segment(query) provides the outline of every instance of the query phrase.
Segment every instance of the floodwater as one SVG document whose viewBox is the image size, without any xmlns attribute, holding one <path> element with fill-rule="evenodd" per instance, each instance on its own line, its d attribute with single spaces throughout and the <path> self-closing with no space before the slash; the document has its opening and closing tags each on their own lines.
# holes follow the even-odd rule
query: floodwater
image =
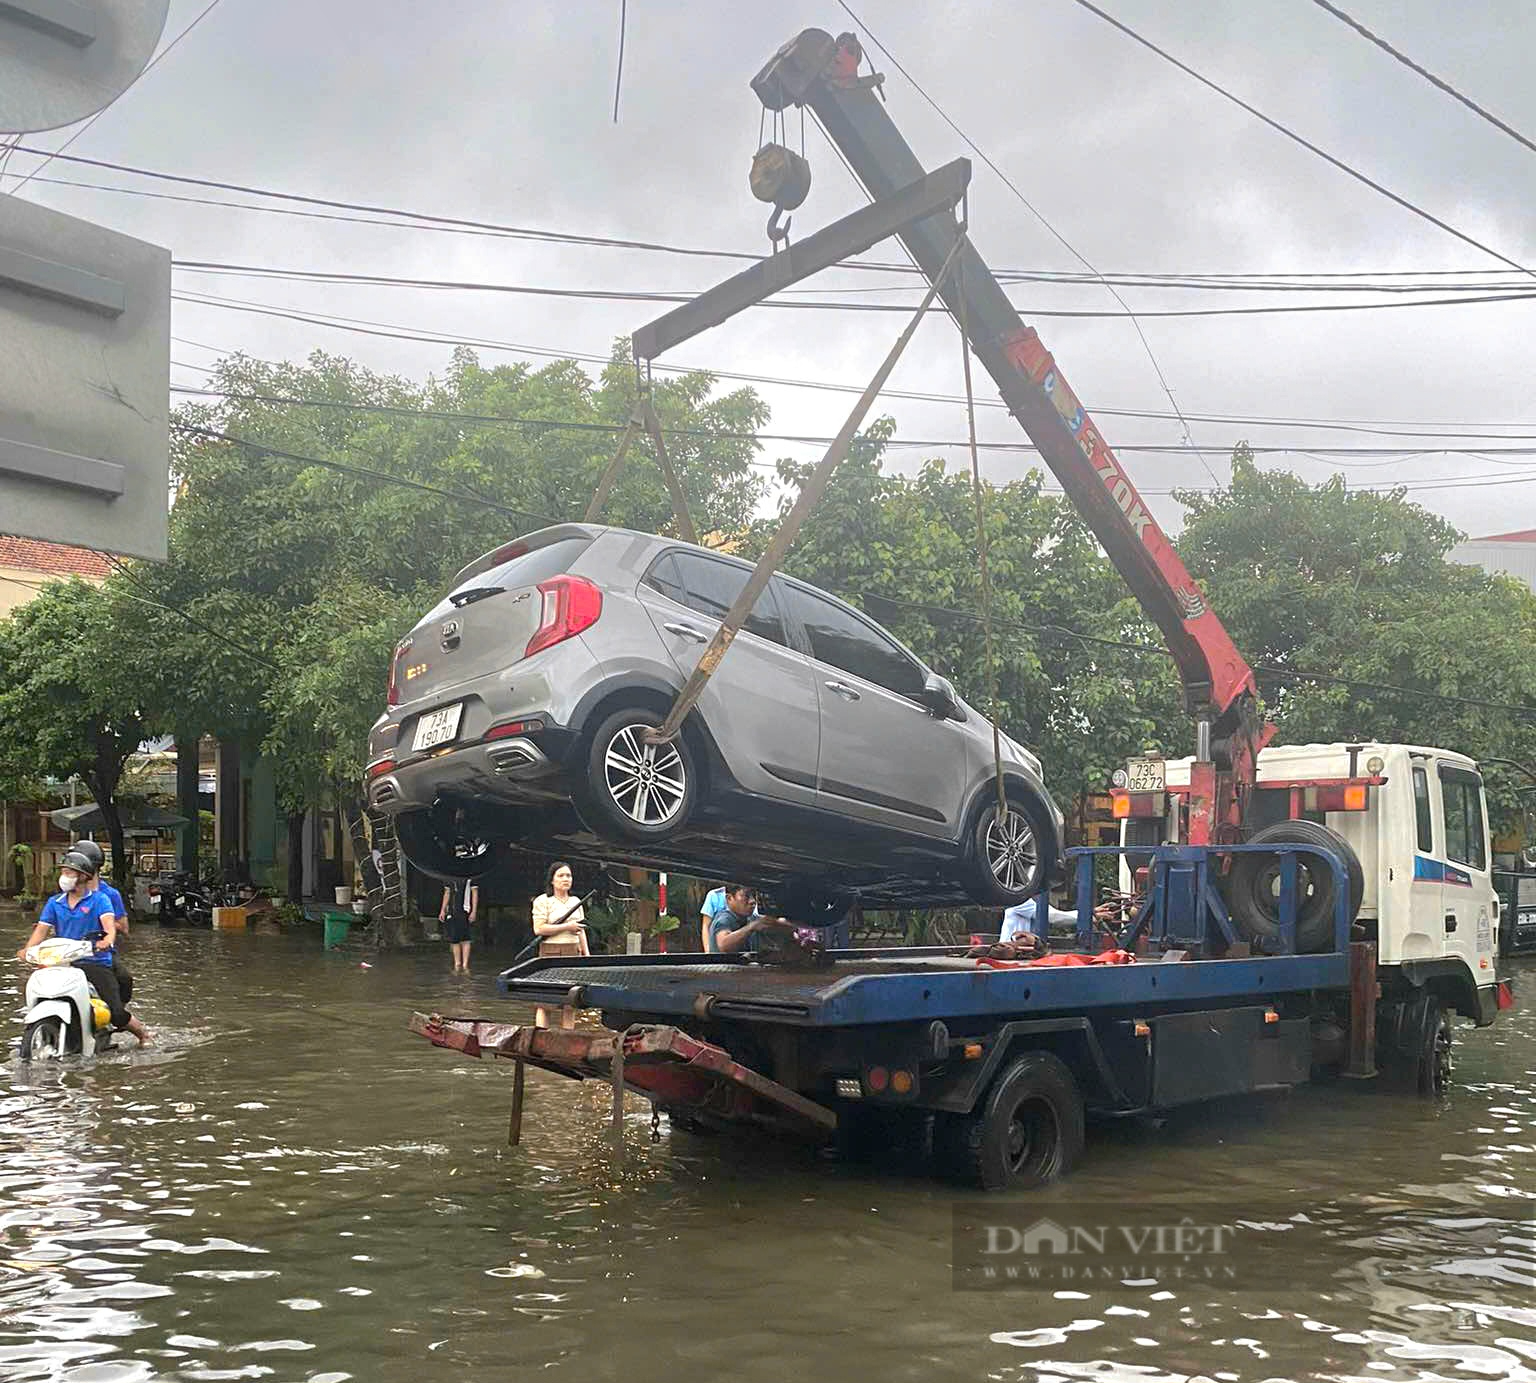
<svg viewBox="0 0 1536 1383">
<path fill-rule="evenodd" d="M 512 1016 L 485 962 L 470 980 L 451 978 L 445 949 L 392 957 L 320 952 L 317 938 L 159 931 L 142 925 L 132 938 L 142 1014 L 163 1040 L 157 1048 L 44 1071 L 0 1064 L 0 1378 L 126 1383 L 152 1379 L 399 1380 L 783 1380 L 1258 1380 L 1536 1380 L 1536 1015 L 1526 1006 L 1483 1033 L 1459 1029 L 1455 1092 L 1439 1107 L 1346 1084 L 1201 1108 L 1159 1128 L 1125 1124 L 1091 1132 L 1086 1162 L 1065 1185 L 1011 1200 L 1014 1212 L 1161 1203 L 1198 1222 L 1251 1210 L 1269 1225 L 1261 1251 L 1245 1250 L 1241 1291 L 1199 1282 L 1071 1290 L 954 1291 L 950 1266 L 952 1211 L 990 1208 L 901 1166 L 855 1167 L 754 1142 L 651 1131 L 648 1106 L 634 1103 L 622 1161 L 605 1141 L 608 1090 L 532 1072 L 524 1147 L 504 1147 L 511 1069 L 436 1050 L 404 1031 L 411 1008 Z M 6 1020 L 18 1009 L 21 966 L 0 970 Z M 1536 995 L 1536 964 L 1513 967 Z M 19 943 L 0 927 L 0 955 Z"/>
</svg>

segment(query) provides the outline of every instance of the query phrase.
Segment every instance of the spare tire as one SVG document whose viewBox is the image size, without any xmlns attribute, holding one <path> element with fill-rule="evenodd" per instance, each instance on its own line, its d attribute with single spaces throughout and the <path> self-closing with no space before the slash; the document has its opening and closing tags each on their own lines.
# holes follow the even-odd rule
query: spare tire
<svg viewBox="0 0 1536 1383">
<path fill-rule="evenodd" d="M 1231 916 L 1239 931 L 1251 940 L 1274 939 L 1280 932 L 1279 880 L 1281 855 L 1255 852 L 1236 854 L 1225 890 Z M 1297 887 L 1296 946 L 1299 953 L 1329 952 L 1334 945 L 1335 878 L 1317 855 L 1297 854 Z M 1363 900 L 1363 871 L 1355 851 L 1336 830 L 1304 818 L 1275 823 L 1254 833 L 1246 843 L 1253 845 L 1289 843 L 1313 845 L 1332 850 L 1345 864 L 1348 891 L 1347 916 L 1352 924 Z"/>
</svg>

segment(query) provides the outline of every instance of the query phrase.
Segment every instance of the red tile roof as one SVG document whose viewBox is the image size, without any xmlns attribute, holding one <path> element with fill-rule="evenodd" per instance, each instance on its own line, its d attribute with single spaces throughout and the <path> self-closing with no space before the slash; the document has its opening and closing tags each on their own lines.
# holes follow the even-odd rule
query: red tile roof
<svg viewBox="0 0 1536 1383">
<path fill-rule="evenodd" d="M 1536 529 L 1529 529 L 1500 534 L 1488 535 L 1470 540 L 1477 542 L 1536 542 Z"/>
<path fill-rule="evenodd" d="M 106 557 L 87 549 L 27 538 L 0 535 L 0 566 L 52 575 L 77 575 L 90 579 L 104 578 L 112 569 Z"/>
</svg>

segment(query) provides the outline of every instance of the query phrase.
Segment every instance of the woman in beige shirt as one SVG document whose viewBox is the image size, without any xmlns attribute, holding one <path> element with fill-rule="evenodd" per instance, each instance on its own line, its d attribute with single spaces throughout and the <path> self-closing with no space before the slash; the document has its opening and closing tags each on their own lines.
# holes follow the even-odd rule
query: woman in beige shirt
<svg viewBox="0 0 1536 1383">
<path fill-rule="evenodd" d="M 589 954 L 584 911 L 576 897 L 572 894 L 573 874 L 569 864 L 557 863 L 551 868 L 545 892 L 534 899 L 532 905 L 532 928 L 539 941 L 539 955 L 544 956 L 584 956 Z M 548 1027 L 547 1009 L 540 1004 L 536 1009 L 535 1022 L 538 1027 Z M 562 1012 L 562 1027 L 574 1027 L 574 1011 L 567 1007 Z"/>
</svg>

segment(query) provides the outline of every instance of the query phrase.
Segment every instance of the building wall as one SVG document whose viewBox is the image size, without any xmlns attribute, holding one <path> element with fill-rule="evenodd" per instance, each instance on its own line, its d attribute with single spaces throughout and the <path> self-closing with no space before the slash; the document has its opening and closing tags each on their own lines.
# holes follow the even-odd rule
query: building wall
<svg viewBox="0 0 1536 1383">
<path fill-rule="evenodd" d="M 1515 577 L 1536 591 L 1536 542 L 1525 541 L 1475 540 L 1458 545 L 1447 554 L 1450 560 L 1466 564 L 1479 566 L 1491 573 L 1504 573 Z"/>
</svg>

